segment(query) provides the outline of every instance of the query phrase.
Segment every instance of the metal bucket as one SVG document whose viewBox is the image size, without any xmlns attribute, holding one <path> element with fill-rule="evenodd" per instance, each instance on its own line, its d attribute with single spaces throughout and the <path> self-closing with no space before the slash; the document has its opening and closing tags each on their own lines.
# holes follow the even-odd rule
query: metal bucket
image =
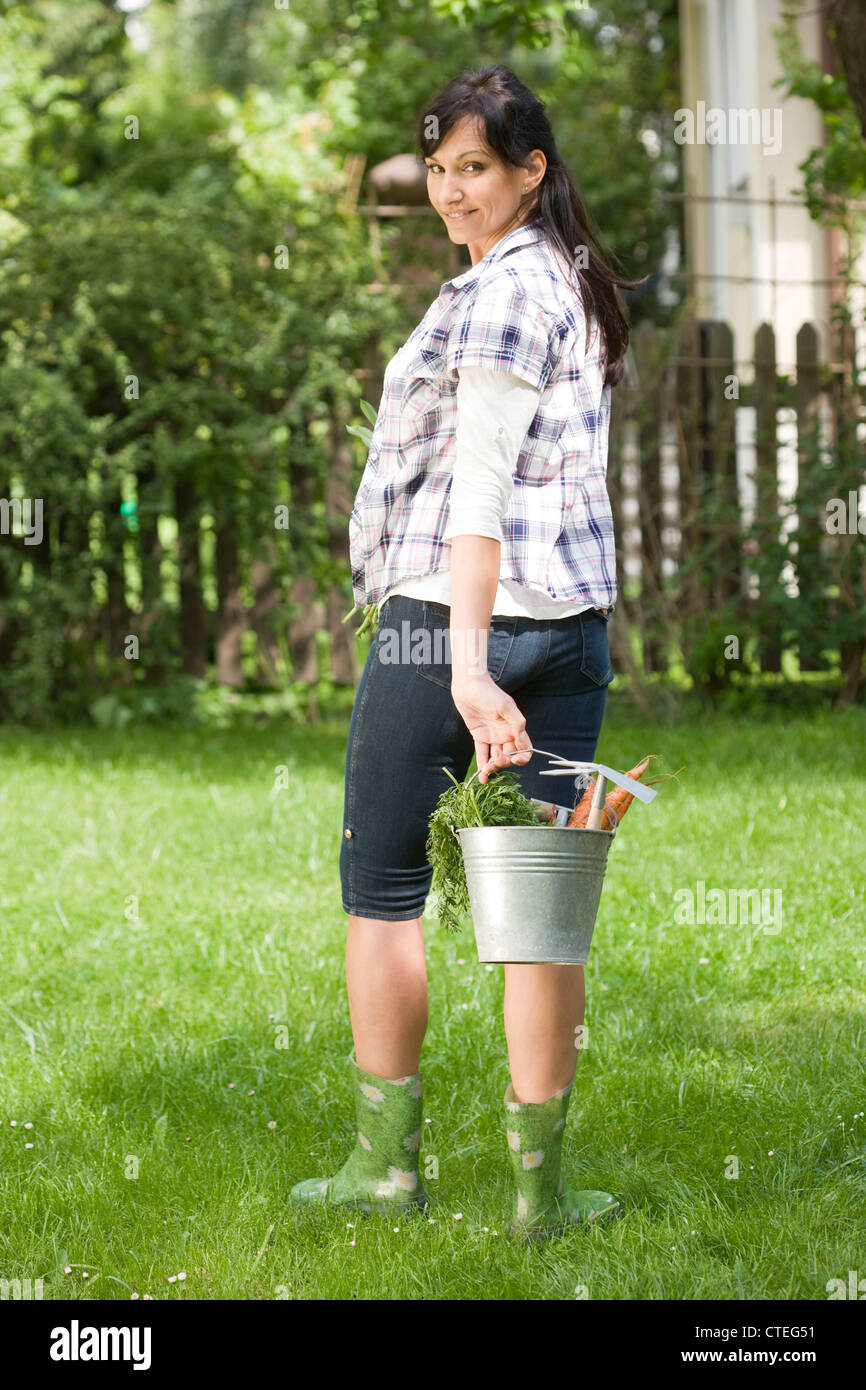
<svg viewBox="0 0 866 1390">
<path fill-rule="evenodd" d="M 454 830 L 461 847 L 480 963 L 586 963 L 593 934 L 609 852 L 616 831 L 543 826 L 463 827 Z"/>
</svg>

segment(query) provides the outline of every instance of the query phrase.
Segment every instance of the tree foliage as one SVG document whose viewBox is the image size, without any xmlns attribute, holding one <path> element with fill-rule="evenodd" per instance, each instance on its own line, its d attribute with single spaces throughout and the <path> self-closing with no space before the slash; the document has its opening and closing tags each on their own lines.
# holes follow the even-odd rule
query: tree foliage
<svg viewBox="0 0 866 1390">
<path fill-rule="evenodd" d="M 44 537 L 29 546 L 20 527 L 0 537 L 0 713 L 18 718 L 77 711 L 112 690 L 204 669 L 222 640 L 228 608 L 250 612 L 264 566 L 271 597 L 269 619 L 288 680 L 293 672 L 282 634 L 298 608 L 291 597 L 295 580 L 312 577 L 318 596 L 340 588 L 350 604 L 346 546 L 341 558 L 327 501 L 336 445 L 364 390 L 361 364 L 372 341 L 388 356 L 412 328 L 399 279 L 412 243 L 386 232 L 380 256 L 364 219 L 346 201 L 348 156 L 362 154 L 369 165 L 411 147 L 423 100 L 462 68 L 505 61 L 542 95 L 585 200 L 628 271 L 639 274 L 658 262 L 670 216 L 657 195 L 677 178 L 669 112 L 676 76 L 675 3 L 650 8 L 633 0 L 588 11 L 562 4 L 319 0 L 279 9 L 239 0 L 153 1 L 128 14 L 104 0 L 35 0 L 4 5 L 0 42 L 0 241 L 0 498 L 44 504 Z M 243 643 L 244 672 L 256 672 L 256 640 Z M 274 528 L 275 507 L 289 508 L 289 531 Z"/>
</svg>

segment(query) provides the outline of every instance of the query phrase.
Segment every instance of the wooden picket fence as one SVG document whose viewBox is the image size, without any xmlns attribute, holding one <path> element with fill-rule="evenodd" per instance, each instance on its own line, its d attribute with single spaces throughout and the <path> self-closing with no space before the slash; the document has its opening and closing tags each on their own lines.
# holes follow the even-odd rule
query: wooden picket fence
<svg viewBox="0 0 866 1390">
<path fill-rule="evenodd" d="M 748 516 L 757 518 L 765 540 L 779 531 L 783 457 L 788 457 L 786 497 L 815 463 L 807 444 L 817 430 L 830 453 L 863 420 L 863 396 L 856 386 L 854 333 L 849 323 L 835 334 L 834 361 L 821 362 L 819 333 L 812 323 L 803 324 L 796 337 L 796 367 L 793 376 L 778 369 L 774 330 L 766 323 L 756 329 L 750 357 L 736 356 L 732 329 L 725 322 L 685 319 L 667 331 L 645 321 L 632 333 L 632 370 L 613 393 L 608 479 L 617 543 L 619 600 L 610 631 L 615 664 L 639 683 L 642 676 L 666 671 L 673 646 L 683 650 L 683 623 L 738 607 L 745 623 L 756 598 L 742 538 Z M 813 525 L 800 527 L 797 572 L 786 579 L 805 600 L 815 571 L 810 562 L 816 546 L 830 543 L 821 517 L 812 517 Z M 759 666 L 768 673 L 781 670 L 783 637 L 779 629 L 762 632 Z M 797 652 L 801 671 L 824 669 L 818 638 Z M 717 556 L 709 582 L 701 567 L 709 555 Z M 630 637 L 638 631 L 641 660 L 635 658 Z M 711 526 L 705 517 L 707 497 L 715 507 Z M 752 495 L 747 509 L 744 491 L 751 482 Z"/>
<path fill-rule="evenodd" d="M 627 675 L 640 701 L 643 677 L 665 673 L 674 650 L 687 656 L 685 624 L 711 617 L 737 600 L 744 624 L 756 600 L 742 534 L 748 514 L 762 518 L 767 538 L 781 526 L 780 503 L 812 461 L 804 442 L 820 427 L 830 450 L 864 419 L 862 393 L 855 387 L 855 338 L 849 323 L 835 335 L 831 361 L 821 361 L 820 337 L 815 325 L 806 322 L 797 333 L 795 371 L 779 369 L 773 327 L 761 324 L 747 353 L 736 354 L 732 328 L 724 322 L 685 318 L 668 330 L 644 321 L 632 333 L 626 378 L 613 390 L 607 478 L 616 534 L 618 602 L 609 630 L 615 668 Z M 819 524 L 802 530 L 797 574 L 787 576 L 805 598 L 812 580 L 810 561 L 814 546 L 828 543 Z M 781 670 L 784 634 L 772 627 L 761 634 L 760 667 L 767 673 Z M 801 644 L 797 653 L 801 670 L 822 670 L 823 660 L 817 639 L 810 649 Z M 365 394 L 378 400 L 381 365 L 367 363 Z M 709 555 L 720 557 L 710 582 L 702 568 Z M 708 497 L 714 506 L 711 524 L 705 515 Z M 744 497 L 744 482 L 751 480 L 752 498 Z M 341 652 L 341 670 L 346 671 L 345 650 Z M 637 633 L 639 656 L 632 648 Z"/>
<path fill-rule="evenodd" d="M 685 318 L 669 329 L 642 322 L 633 330 L 626 379 L 613 390 L 607 478 L 616 536 L 619 599 L 609 629 L 614 667 L 625 676 L 638 703 L 649 713 L 645 678 L 666 674 L 672 661 L 681 660 L 689 670 L 689 631 L 733 607 L 745 631 L 756 605 L 755 578 L 742 542 L 747 510 L 758 518 L 768 541 L 779 534 L 790 477 L 816 467 L 808 442 L 819 430 L 830 453 L 864 429 L 864 398 L 857 381 L 854 333 L 849 323 L 835 331 L 829 360 L 822 360 L 818 330 L 807 322 L 797 333 L 795 370 L 779 368 L 773 329 L 764 323 L 738 356 L 729 324 Z M 348 562 L 347 525 L 355 494 L 358 460 L 344 408 L 334 408 L 330 424 L 325 502 L 332 581 L 324 595 L 313 575 L 301 574 L 288 586 L 294 617 L 281 625 L 278 586 L 268 551 L 239 546 L 231 514 L 217 522 L 213 561 L 217 609 L 204 609 L 200 525 L 183 477 L 177 483 L 173 512 L 178 530 L 179 592 L 177 606 L 163 607 L 161 622 L 178 625 L 182 670 L 204 676 L 210 647 L 220 684 L 242 685 L 241 645 L 246 633 L 254 633 L 259 682 L 276 687 L 287 678 L 312 685 L 323 675 L 321 633 L 327 633 L 327 674 L 337 685 L 352 686 L 360 677 L 360 660 L 351 625 L 340 621 L 351 602 L 337 577 Z M 121 545 L 115 545 L 100 609 L 105 651 L 116 657 L 127 633 L 143 633 L 157 608 L 160 551 L 154 518 L 144 523 L 138 541 L 142 559 L 142 598 L 139 614 L 128 611 Z M 817 513 L 798 533 L 799 550 L 793 572 L 774 576 L 808 599 L 819 569 L 814 558 L 834 542 Z M 779 672 L 789 634 L 762 611 L 759 653 L 763 672 Z M 379 400 L 384 362 L 376 342 L 369 343 L 356 370 L 366 399 Z M 800 634 L 796 652 L 801 671 L 825 670 L 821 629 Z M 316 502 L 317 479 L 295 468 L 292 501 L 301 513 Z M 840 652 L 842 668 L 850 673 L 851 698 L 858 698 L 863 677 L 856 637 Z M 14 625 L 0 626 L 0 652 L 15 639 Z M 245 584 L 254 597 L 252 607 L 241 602 Z M 48 552 L 48 536 L 32 563 Z M 151 665 L 148 678 L 156 680 L 162 673 Z M 749 499 L 743 482 L 750 478 L 753 496 Z"/>
</svg>

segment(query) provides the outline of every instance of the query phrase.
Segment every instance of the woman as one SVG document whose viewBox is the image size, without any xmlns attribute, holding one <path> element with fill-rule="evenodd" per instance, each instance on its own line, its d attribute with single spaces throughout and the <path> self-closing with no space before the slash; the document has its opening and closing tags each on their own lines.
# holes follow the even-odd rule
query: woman
<svg viewBox="0 0 866 1390">
<path fill-rule="evenodd" d="M 454 243 L 468 246 L 473 266 L 450 280 L 388 367 L 370 452 L 349 525 L 354 593 L 358 603 L 379 603 L 379 626 L 357 691 L 348 735 L 341 869 L 343 908 L 349 914 L 345 973 L 356 1054 L 351 1063 L 357 1115 L 355 1148 L 337 1175 L 300 1181 L 291 1198 L 385 1211 L 428 1203 L 418 1170 L 423 1101 L 420 1053 L 428 1019 L 422 916 L 433 873 L 425 855 L 429 818 L 448 781 L 443 766 L 463 780 L 475 753 L 482 783 L 497 767 L 514 766 L 524 794 L 549 800 L 550 784 L 524 750 L 539 746 L 571 759 L 593 761 L 612 674 L 606 628 L 617 595 L 614 537 L 605 477 L 611 387 L 621 376 L 629 329 L 615 287 L 626 284 L 605 263 L 539 100 L 505 67 L 460 74 L 436 97 L 419 121 L 419 142 L 428 168 L 428 195 Z M 504 1017 L 512 1082 L 505 1094 L 505 1130 L 517 1188 L 511 1231 L 532 1239 L 617 1213 L 620 1203 L 605 1191 L 573 1189 L 560 1174 L 560 1153 L 584 1012 L 582 965 L 506 964 Z"/>
</svg>

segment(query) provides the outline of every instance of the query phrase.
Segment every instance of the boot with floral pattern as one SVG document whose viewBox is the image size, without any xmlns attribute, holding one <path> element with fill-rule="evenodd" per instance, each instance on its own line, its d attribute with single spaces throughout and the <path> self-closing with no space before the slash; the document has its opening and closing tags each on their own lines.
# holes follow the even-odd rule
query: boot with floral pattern
<svg viewBox="0 0 866 1390">
<path fill-rule="evenodd" d="M 333 1177 L 305 1179 L 292 1188 L 290 1198 L 294 1203 L 336 1204 L 369 1213 L 375 1210 L 384 1215 L 395 1209 L 425 1207 L 428 1200 L 418 1172 L 423 1100 L 423 1085 L 421 1072 L 395 1080 L 381 1078 L 360 1068 L 353 1054 L 351 1058 L 357 1125 L 355 1146 L 347 1161 Z"/>
<path fill-rule="evenodd" d="M 594 1190 L 573 1190 L 561 1177 L 561 1148 L 573 1081 L 542 1103 L 519 1103 L 514 1098 L 513 1086 L 509 1084 L 505 1096 L 507 1142 L 517 1185 L 515 1214 L 509 1233 L 530 1240 L 563 1234 L 570 1225 L 607 1220 L 620 1211 L 620 1204 L 610 1193 Z"/>
</svg>

